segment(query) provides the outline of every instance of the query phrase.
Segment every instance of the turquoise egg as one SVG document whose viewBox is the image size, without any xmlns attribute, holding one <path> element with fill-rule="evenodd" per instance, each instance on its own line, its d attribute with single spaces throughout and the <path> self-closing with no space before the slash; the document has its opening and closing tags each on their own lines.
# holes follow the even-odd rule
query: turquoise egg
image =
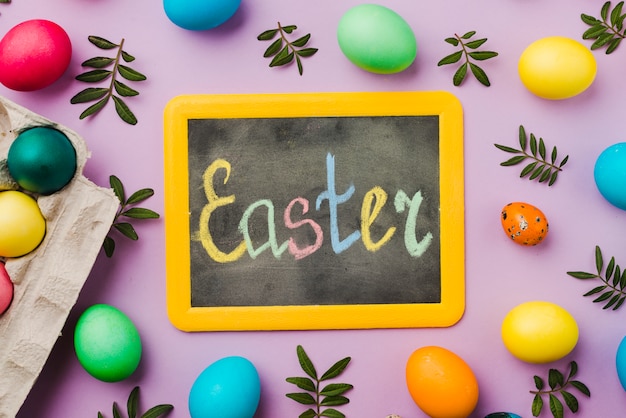
<svg viewBox="0 0 626 418">
<path fill-rule="evenodd" d="M 96 304 L 85 310 L 77 322 L 74 335 L 75 352 L 80 363 L 87 372 L 97 379 L 107 382 L 115 382 L 123 380 L 130 376 L 137 368 L 140 362 L 142 351 L 142 346 L 139 332 L 128 316 L 115 307 L 105 304 Z"/>
<path fill-rule="evenodd" d="M 615 206 L 626 211 L 626 142 L 621 142 L 613 145 L 605 149 L 598 157 L 594 169 L 594 177 L 597 188 L 605 199 Z"/>
<path fill-rule="evenodd" d="M 163 5 L 166 15 L 173 23 L 182 28 L 189 30 L 194 30 L 198 31 L 212 29 L 224 23 L 232 17 L 239 8 L 241 0 L 163 0 Z"/>
<path fill-rule="evenodd" d="M 341 50 L 350 61 L 357 66 L 367 71 L 382 74 L 388 74 L 401 72 L 411 65 L 415 59 L 417 51 L 417 45 L 415 36 L 409 24 L 399 15 L 394 11 L 386 7 L 374 4 L 362 4 L 349 9 L 340 20 L 337 31 L 337 38 Z"/>
<path fill-rule="evenodd" d="M 260 380 L 256 369 L 252 363 L 245 358 L 237 356 L 230 356 L 218 360 L 207 367 L 196 379 L 191 388 L 188 401 L 189 411 L 192 418 L 252 418 L 256 412 L 260 398 Z"/>
<path fill-rule="evenodd" d="M 624 337 L 618 347 L 616 355 L 616 364 L 617 374 L 620 382 L 624 390 L 626 391 L 626 337 Z"/>
<path fill-rule="evenodd" d="M 491 413 L 484 417 L 487 418 L 520 418 L 522 417 L 518 415 L 513 413 L 501 412 L 497 412 L 495 413 Z"/>
<path fill-rule="evenodd" d="M 51 194 L 63 188 L 74 176 L 77 166 L 75 149 L 65 134 L 58 130 L 50 127 L 36 127 L 21 132 L 10 146 L 7 157 L 7 167 L 12 178 L 25 190 L 45 195 Z"/>
</svg>

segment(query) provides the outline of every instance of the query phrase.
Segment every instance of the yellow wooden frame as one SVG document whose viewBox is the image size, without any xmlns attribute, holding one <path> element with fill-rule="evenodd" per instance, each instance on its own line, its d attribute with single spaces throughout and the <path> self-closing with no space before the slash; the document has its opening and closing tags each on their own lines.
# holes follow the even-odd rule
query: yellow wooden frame
<svg viewBox="0 0 626 418">
<path fill-rule="evenodd" d="M 465 305 L 463 115 L 461 104 L 452 94 L 445 92 L 384 92 L 380 93 L 319 93 L 232 95 L 187 95 L 175 97 L 167 104 L 164 114 L 164 155 L 167 313 L 173 325 L 185 331 L 347 329 L 382 328 L 441 327 L 454 325 L 463 316 Z M 346 116 L 417 116 L 438 114 L 440 129 L 439 165 L 440 193 L 440 234 L 441 302 L 421 304 L 323 305 L 289 306 L 191 307 L 190 249 L 188 177 L 188 120 L 206 118 L 258 118 Z"/>
</svg>

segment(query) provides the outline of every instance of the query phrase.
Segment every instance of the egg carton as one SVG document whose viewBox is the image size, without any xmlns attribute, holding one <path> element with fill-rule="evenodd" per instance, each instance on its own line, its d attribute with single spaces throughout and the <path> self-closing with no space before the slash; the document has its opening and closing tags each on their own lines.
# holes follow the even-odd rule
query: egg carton
<svg viewBox="0 0 626 418">
<path fill-rule="evenodd" d="M 0 96 L 0 161 L 5 161 L 4 166 L 0 163 L 0 191 L 17 187 L 6 171 L 6 157 L 10 146 L 19 131 L 29 127 L 46 126 L 58 129 L 67 136 L 75 148 L 77 157 L 77 169 L 71 181 L 61 190 L 51 195 L 35 197 L 46 222 L 46 234 L 40 245 L 33 251 L 19 258 L 5 259 L 5 267 L 14 285 L 14 298 L 10 307 L 0 318 L 0 418 L 15 417 L 44 366 L 50 353 L 91 270 L 119 207 L 119 202 L 112 190 L 96 186 L 81 174 L 89 154 L 84 140 L 74 132 L 26 109 Z"/>
</svg>

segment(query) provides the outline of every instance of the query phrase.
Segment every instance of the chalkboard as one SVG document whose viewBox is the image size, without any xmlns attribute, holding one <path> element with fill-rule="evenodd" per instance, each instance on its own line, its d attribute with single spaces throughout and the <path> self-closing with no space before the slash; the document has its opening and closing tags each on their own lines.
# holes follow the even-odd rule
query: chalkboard
<svg viewBox="0 0 626 418">
<path fill-rule="evenodd" d="M 455 97 L 445 92 L 406 92 L 402 93 L 324 93 L 268 95 L 197 95 L 175 97 L 165 109 L 166 270 L 168 314 L 173 324 L 185 331 L 374 328 L 391 327 L 448 326 L 458 321 L 464 310 L 463 142 L 461 106 Z"/>
</svg>

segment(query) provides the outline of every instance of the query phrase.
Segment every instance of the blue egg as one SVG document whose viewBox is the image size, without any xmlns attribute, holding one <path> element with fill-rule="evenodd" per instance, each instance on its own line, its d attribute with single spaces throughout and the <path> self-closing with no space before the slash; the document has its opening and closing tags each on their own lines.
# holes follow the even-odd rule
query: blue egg
<svg viewBox="0 0 626 418">
<path fill-rule="evenodd" d="M 255 366 L 247 359 L 237 356 L 223 358 L 209 365 L 196 379 L 190 391 L 188 403 L 191 418 L 252 418 L 256 412 L 260 398 L 260 380 Z"/>
<path fill-rule="evenodd" d="M 624 390 L 626 391 L 626 337 L 624 337 L 618 347 L 616 355 L 616 364 L 617 374 L 620 382 Z"/>
<path fill-rule="evenodd" d="M 163 4 L 166 15 L 173 23 L 180 27 L 185 29 L 198 31 L 212 29 L 224 23 L 232 17 L 239 8 L 241 0 L 163 0 Z"/>
<path fill-rule="evenodd" d="M 503 412 L 497 412 L 495 413 L 491 413 L 484 417 L 487 418 L 520 418 L 522 417 L 518 415 L 513 413 Z"/>
<path fill-rule="evenodd" d="M 594 177 L 597 188 L 605 199 L 615 206 L 626 211 L 626 142 L 621 142 L 613 145 L 604 150 L 597 159 L 594 170 Z"/>
</svg>

